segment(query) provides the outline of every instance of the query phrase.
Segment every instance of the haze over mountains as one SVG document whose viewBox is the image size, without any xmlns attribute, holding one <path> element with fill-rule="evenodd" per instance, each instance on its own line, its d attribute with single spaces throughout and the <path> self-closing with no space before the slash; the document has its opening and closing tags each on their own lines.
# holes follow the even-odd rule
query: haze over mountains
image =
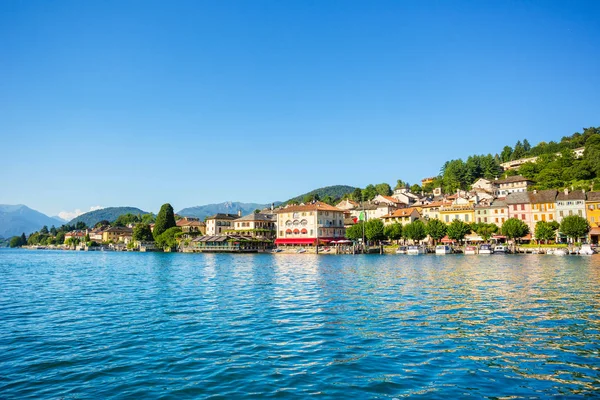
<svg viewBox="0 0 600 400">
<path fill-rule="evenodd" d="M 32 209 L 24 205 L 21 204 L 17 205 L 0 205 L 0 237 L 8 238 L 23 233 L 27 235 L 38 230 L 45 225 L 49 227 L 53 225 L 58 226 L 62 225 L 66 222 L 58 218 L 50 217 L 38 211 Z"/>
</svg>

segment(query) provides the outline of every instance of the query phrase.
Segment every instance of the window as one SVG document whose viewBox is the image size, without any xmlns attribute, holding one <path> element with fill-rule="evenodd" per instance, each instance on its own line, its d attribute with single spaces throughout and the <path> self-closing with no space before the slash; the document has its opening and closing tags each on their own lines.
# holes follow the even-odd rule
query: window
<svg viewBox="0 0 600 400">
<path fill-rule="evenodd" d="M 487 217 L 484 217 L 484 222 L 487 223 L 488 221 Z"/>
<path fill-rule="evenodd" d="M 513 211 L 516 211 L 517 209 L 517 205 L 515 205 L 517 204 L 513 205 Z"/>
<path fill-rule="evenodd" d="M 481 223 L 481 219 L 479 216 L 477 219 L 478 223 Z"/>
<path fill-rule="evenodd" d="M 495 223 L 498 223 L 499 221 L 499 219 L 497 218 L 495 218 Z"/>
<path fill-rule="evenodd" d="M 581 218 L 582 215 L 582 210 L 578 210 L 578 213 Z"/>
<path fill-rule="evenodd" d="M 553 214 L 549 214 L 549 220 L 552 221 L 553 219 Z"/>
<path fill-rule="evenodd" d="M 537 221 L 538 221 L 538 215 L 536 215 L 538 214 L 534 215 L 534 220 Z"/>
<path fill-rule="evenodd" d="M 498 209 L 495 209 L 494 212 L 496 214 L 498 214 Z"/>
<path fill-rule="evenodd" d="M 569 216 L 572 216 L 573 214 L 573 210 L 569 210 Z"/>
<path fill-rule="evenodd" d="M 521 214 L 521 219 L 524 220 L 525 220 L 525 214 Z"/>
<path fill-rule="evenodd" d="M 523 204 L 521 204 L 521 210 L 524 210 L 525 209 L 525 205 Z"/>
<path fill-rule="evenodd" d="M 593 216 L 591 216 L 591 222 L 595 222 L 595 217 Z"/>
<path fill-rule="evenodd" d="M 564 216 L 563 211 L 560 211 L 559 213 L 560 217 L 563 217 Z"/>
<path fill-rule="evenodd" d="M 449 217 L 447 214 L 445 217 L 445 222 L 448 223 L 449 221 Z"/>
<path fill-rule="evenodd" d="M 469 220 L 469 215 L 465 215 L 465 222 L 468 222 Z"/>
</svg>

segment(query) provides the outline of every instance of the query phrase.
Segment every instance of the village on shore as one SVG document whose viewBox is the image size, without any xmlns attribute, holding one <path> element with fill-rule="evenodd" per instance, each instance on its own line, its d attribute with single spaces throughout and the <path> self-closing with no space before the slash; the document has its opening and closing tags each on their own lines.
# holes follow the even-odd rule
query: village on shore
<svg viewBox="0 0 600 400">
<path fill-rule="evenodd" d="M 547 233 L 543 239 L 536 236 L 536 226 L 541 223 L 554 224 L 555 232 L 550 242 L 556 246 L 586 243 L 594 250 L 600 235 L 600 192 L 577 190 L 531 190 L 532 180 L 517 175 L 501 179 L 477 179 L 468 191 L 459 190 L 447 195 L 438 187 L 430 194 L 414 193 L 407 187 L 396 188 L 391 195 L 377 195 L 372 200 L 364 202 L 345 198 L 333 206 L 315 199 L 306 203 L 292 204 L 260 210 L 247 215 L 235 214 L 215 214 L 202 221 L 197 218 L 176 216 L 175 224 L 179 232 L 168 246 L 159 246 L 152 240 L 139 240 L 134 233 L 135 223 L 124 226 L 102 226 L 91 229 L 69 231 L 65 235 L 65 244 L 56 248 L 80 250 L 214 252 L 242 253 L 246 252 L 321 253 L 335 254 L 373 251 L 386 252 L 399 252 L 400 245 L 424 246 L 424 252 L 437 244 L 461 246 L 471 246 L 477 254 L 482 243 L 503 244 L 512 240 L 520 244 L 548 242 Z M 420 220 L 425 226 L 434 220 L 440 221 L 448 227 L 457 221 L 468 226 L 480 225 L 495 228 L 485 230 L 489 235 L 469 230 L 459 238 L 448 235 L 436 238 L 428 233 L 410 237 L 408 226 Z M 587 221 L 588 229 L 578 237 L 570 237 L 557 229 L 564 218 L 574 216 Z M 406 230 L 405 234 L 387 235 L 365 235 L 365 228 L 372 221 L 381 221 L 382 232 L 387 232 L 387 227 L 394 225 Z M 511 238 L 502 233 L 504 224 L 511 219 L 520 221 L 527 227 L 525 236 Z M 356 224 L 362 225 L 362 238 L 349 234 Z M 505 169 L 517 168 L 519 164 L 518 160 L 504 166 Z M 422 179 L 423 186 L 431 182 L 433 178 Z M 150 231 L 154 231 L 154 224 L 149 224 Z"/>
</svg>

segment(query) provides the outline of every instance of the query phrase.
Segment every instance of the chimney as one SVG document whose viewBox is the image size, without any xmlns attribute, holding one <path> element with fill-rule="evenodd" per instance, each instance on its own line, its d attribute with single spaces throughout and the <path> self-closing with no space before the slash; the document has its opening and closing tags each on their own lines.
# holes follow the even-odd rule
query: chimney
<svg viewBox="0 0 600 400">
<path fill-rule="evenodd" d="M 275 210 L 274 209 L 274 203 L 272 203 L 271 206 L 271 211 Z"/>
<path fill-rule="evenodd" d="M 241 213 L 241 209 L 238 209 L 237 215 L 239 216 L 237 217 L 241 217 L 242 211 Z"/>
</svg>

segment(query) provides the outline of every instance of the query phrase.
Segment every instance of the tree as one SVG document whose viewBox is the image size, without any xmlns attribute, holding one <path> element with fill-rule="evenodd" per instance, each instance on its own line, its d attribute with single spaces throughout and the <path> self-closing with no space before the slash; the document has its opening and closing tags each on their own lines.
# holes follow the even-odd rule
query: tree
<svg viewBox="0 0 600 400">
<path fill-rule="evenodd" d="M 485 242 L 489 240 L 492 235 L 498 231 L 498 226 L 492 223 L 479 223 L 481 224 L 476 224 L 474 231 L 479 235 L 480 235 Z"/>
<path fill-rule="evenodd" d="M 362 191 L 360 188 L 356 188 L 352 193 L 351 196 L 352 200 L 358 202 L 362 201 Z"/>
<path fill-rule="evenodd" d="M 372 241 L 379 241 L 385 239 L 384 228 L 384 223 L 379 219 L 372 219 L 365 223 L 365 236 L 367 240 Z"/>
<path fill-rule="evenodd" d="M 389 184 L 385 183 L 381 183 L 376 185 L 375 184 L 375 189 L 378 195 L 389 196 L 393 193 L 391 188 Z"/>
<path fill-rule="evenodd" d="M 589 222 L 584 218 L 577 215 L 571 215 L 573 216 L 568 216 L 563 219 L 560 224 L 560 232 L 566 235 L 575 241 L 586 236 L 590 229 Z"/>
<path fill-rule="evenodd" d="M 395 188 L 394 188 L 395 190 L 405 188 L 407 185 L 407 183 L 400 179 L 398 179 Z"/>
<path fill-rule="evenodd" d="M 402 224 L 398 223 L 394 223 L 389 225 L 385 226 L 384 231 L 385 236 L 390 240 L 398 240 L 402 238 L 402 231 L 403 229 Z"/>
<path fill-rule="evenodd" d="M 364 222 L 360 222 L 354 225 L 353 225 L 347 229 L 346 230 L 346 238 L 350 240 L 355 240 L 355 241 L 362 238 L 363 236 L 363 226 Z"/>
<path fill-rule="evenodd" d="M 21 243 L 20 245 L 22 246 L 27 244 L 27 239 L 25 234 L 24 231 L 20 237 L 20 243 Z"/>
<path fill-rule="evenodd" d="M 427 234 L 425 224 L 420 220 L 416 220 L 408 224 L 403 227 L 403 236 L 407 238 L 417 242 L 422 240 L 426 238 Z"/>
<path fill-rule="evenodd" d="M 502 162 L 507 162 L 511 160 L 513 150 L 512 147 L 508 146 L 505 146 L 502 151 L 500 155 L 500 158 Z"/>
<path fill-rule="evenodd" d="M 130 213 L 126 213 L 128 214 L 123 214 L 118 216 L 116 220 L 111 224 L 114 226 L 118 226 L 122 227 L 127 226 L 127 225 L 136 223 L 141 222 L 141 216 Z"/>
<path fill-rule="evenodd" d="M 446 235 L 447 225 L 438 219 L 432 219 L 428 221 L 426 228 L 426 233 L 434 240 L 434 244 Z"/>
<path fill-rule="evenodd" d="M 53 225 L 52 225 L 49 232 L 50 232 L 51 235 L 55 236 L 57 234 L 57 230 L 55 226 Z"/>
<path fill-rule="evenodd" d="M 529 152 L 531 148 L 531 146 L 528 140 L 526 139 L 524 139 L 523 142 L 523 147 L 525 151 L 525 152 Z"/>
<path fill-rule="evenodd" d="M 175 227 L 176 225 L 173 208 L 168 202 L 162 205 L 160 210 L 156 218 L 153 234 L 155 239 L 170 228 Z"/>
<path fill-rule="evenodd" d="M 169 248 L 173 248 L 177 246 L 177 234 L 181 232 L 181 228 L 175 226 L 169 228 L 159 235 L 155 237 L 155 242 L 157 247 L 164 249 Z M 160 217 L 160 211 L 159 214 Z"/>
<path fill-rule="evenodd" d="M 21 237 L 19 236 L 15 236 L 10 239 L 9 246 L 12 248 L 20 247 L 24 244 L 21 241 Z"/>
<path fill-rule="evenodd" d="M 370 184 L 366 186 L 366 188 L 362 190 L 362 199 L 365 200 L 369 201 L 373 199 L 373 198 L 377 196 L 377 190 L 376 190 L 374 185 Z"/>
<path fill-rule="evenodd" d="M 94 225 L 95 228 L 104 227 L 110 225 L 110 222 L 107 220 L 102 220 L 100 221 Z"/>
<path fill-rule="evenodd" d="M 556 236 L 554 225 L 551 224 L 545 221 L 540 221 L 536 223 L 534 233 L 536 240 L 544 240 L 547 244 L 548 240 L 553 240 Z"/>
<path fill-rule="evenodd" d="M 49 233 L 48 227 L 45 225 L 39 230 L 40 234 L 44 234 L 45 235 Z"/>
<path fill-rule="evenodd" d="M 150 224 L 154 223 L 156 219 L 156 215 L 153 214 L 153 213 L 150 213 L 142 215 L 142 219 L 141 222 L 145 224 Z"/>
<path fill-rule="evenodd" d="M 141 224 L 138 224 L 134 227 L 132 236 L 133 240 L 138 241 L 153 241 L 154 239 L 150 226 L 147 224 L 139 223 Z"/>
<path fill-rule="evenodd" d="M 508 218 L 502 225 L 501 231 L 503 235 L 510 239 L 518 239 L 523 237 L 529 233 L 529 228 L 527 224 L 521 220 L 516 218 Z"/>
<path fill-rule="evenodd" d="M 413 193 L 420 193 L 422 189 L 418 184 L 414 184 L 410 187 L 410 191 Z"/>
<path fill-rule="evenodd" d="M 464 240 L 464 237 L 471 232 L 471 228 L 469 224 L 455 218 L 447 228 L 447 234 L 449 238 L 460 242 L 460 241 Z"/>
<path fill-rule="evenodd" d="M 55 242 L 58 244 L 63 244 L 65 240 L 65 234 L 63 231 L 59 231 L 56 236 L 55 238 Z"/>
</svg>

